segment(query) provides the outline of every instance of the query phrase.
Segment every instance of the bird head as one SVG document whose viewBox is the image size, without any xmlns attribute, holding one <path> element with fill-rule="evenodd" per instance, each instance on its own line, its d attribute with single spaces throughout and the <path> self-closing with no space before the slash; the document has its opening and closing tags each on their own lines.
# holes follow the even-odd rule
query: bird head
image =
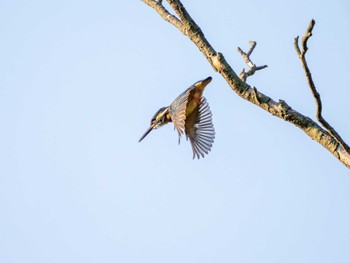
<svg viewBox="0 0 350 263">
<path fill-rule="evenodd" d="M 171 120 L 169 112 L 169 107 L 162 107 L 155 113 L 150 122 L 150 126 L 142 136 L 139 141 L 140 142 L 153 130 L 168 123 L 169 122 L 171 122 Z"/>
<path fill-rule="evenodd" d="M 212 77 L 209 77 L 203 80 L 198 81 L 195 83 L 194 84 L 195 87 L 200 89 L 203 90 L 204 90 L 205 87 L 212 81 Z"/>
</svg>

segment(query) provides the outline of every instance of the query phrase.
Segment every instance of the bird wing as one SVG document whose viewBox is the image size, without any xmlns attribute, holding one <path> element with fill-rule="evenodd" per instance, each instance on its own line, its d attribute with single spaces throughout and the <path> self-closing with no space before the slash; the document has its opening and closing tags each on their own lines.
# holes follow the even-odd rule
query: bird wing
<svg viewBox="0 0 350 263">
<path fill-rule="evenodd" d="M 202 157 L 210 151 L 214 141 L 215 135 L 215 131 L 214 126 L 212 122 L 212 114 L 208 103 L 204 96 L 201 99 L 201 103 L 198 108 L 198 109 L 193 112 L 188 118 L 186 122 L 186 137 L 189 138 L 192 146 L 193 154 L 193 158 L 197 157 L 199 159 L 201 155 Z"/>
<path fill-rule="evenodd" d="M 182 133 L 183 133 L 185 128 L 186 112 L 186 107 L 190 93 L 192 89 L 192 87 L 190 87 L 181 94 L 173 101 L 169 107 L 169 113 L 173 123 L 175 127 L 178 132 L 179 136 L 180 137 Z"/>
</svg>

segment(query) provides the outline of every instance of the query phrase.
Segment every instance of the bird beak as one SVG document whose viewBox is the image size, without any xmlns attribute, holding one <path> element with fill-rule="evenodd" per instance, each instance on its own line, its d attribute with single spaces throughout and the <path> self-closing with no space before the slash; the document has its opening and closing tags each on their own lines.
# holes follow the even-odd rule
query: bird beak
<svg viewBox="0 0 350 263">
<path fill-rule="evenodd" d="M 203 80 L 202 81 L 202 85 L 206 86 L 207 85 L 212 81 L 212 77 L 209 77 Z"/>
<path fill-rule="evenodd" d="M 209 77 L 205 79 L 197 82 L 194 85 L 195 87 L 202 91 L 203 91 L 206 86 L 212 81 L 212 77 Z"/>
<path fill-rule="evenodd" d="M 139 140 L 138 142 L 140 142 L 153 130 L 153 126 L 151 125 L 142 136 Z"/>
</svg>

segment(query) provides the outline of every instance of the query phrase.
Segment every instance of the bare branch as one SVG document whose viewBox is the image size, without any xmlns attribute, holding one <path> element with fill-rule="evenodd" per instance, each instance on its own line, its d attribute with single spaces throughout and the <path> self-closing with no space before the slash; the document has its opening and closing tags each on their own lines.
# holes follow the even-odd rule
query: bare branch
<svg viewBox="0 0 350 263">
<path fill-rule="evenodd" d="M 259 66 L 257 66 L 251 61 L 250 56 L 255 48 L 257 43 L 254 41 L 249 41 L 250 46 L 251 46 L 247 53 L 243 52 L 241 48 L 238 47 L 237 49 L 240 54 L 249 68 L 249 72 L 245 72 L 244 68 L 242 71 L 239 75 L 239 77 L 242 81 L 246 82 L 246 79 L 250 76 L 254 75 L 256 71 L 264 69 L 264 68 L 268 67 L 267 65 Z"/>
<path fill-rule="evenodd" d="M 312 31 L 316 22 L 312 19 L 310 22 L 305 34 L 303 35 L 301 43 L 302 49 L 300 50 L 298 42 L 298 37 L 295 38 L 294 42 L 294 46 L 299 57 L 301 61 L 306 77 L 307 81 L 312 93 L 316 103 L 316 116 L 317 120 L 321 123 L 340 145 L 350 154 L 350 148 L 341 137 L 329 123 L 323 118 L 322 113 L 322 104 L 320 95 L 317 90 L 315 85 L 309 68 L 306 60 L 305 55 L 308 49 L 307 44 L 308 40 L 312 35 Z"/>
<path fill-rule="evenodd" d="M 302 51 L 301 55 L 304 56 L 305 56 L 306 53 L 308 49 L 307 44 L 308 39 L 312 36 L 312 31 L 314 27 L 315 23 L 315 21 L 313 18 L 310 22 L 305 34 L 304 35 L 301 42 L 302 46 Z"/>
<path fill-rule="evenodd" d="M 171 23 L 190 39 L 202 53 L 211 65 L 215 71 L 221 74 L 228 84 L 237 95 L 275 116 L 293 124 L 302 130 L 312 139 L 318 142 L 336 157 L 342 163 L 350 169 L 350 153 L 340 144 L 335 139 L 329 132 L 325 130 L 310 118 L 305 116 L 291 108 L 285 101 L 281 101 L 277 102 L 268 96 L 260 92 L 253 88 L 243 81 L 226 61 L 224 56 L 221 52 L 216 52 L 205 37 L 202 31 L 185 9 L 180 0 L 166 0 L 180 19 L 179 20 L 168 12 L 161 4 L 153 0 L 141 0 L 150 6 L 165 20 Z M 305 48 L 307 41 L 305 38 Z M 250 55 L 252 51 L 246 53 Z"/>
<path fill-rule="evenodd" d="M 248 59 L 250 55 L 251 55 L 255 48 L 257 44 L 255 41 L 249 41 L 250 46 L 251 46 L 247 53 L 247 54 Z"/>
<path fill-rule="evenodd" d="M 297 36 L 294 40 L 294 47 L 299 57 L 301 56 L 301 52 L 298 44 L 299 38 L 299 36 Z"/>
</svg>

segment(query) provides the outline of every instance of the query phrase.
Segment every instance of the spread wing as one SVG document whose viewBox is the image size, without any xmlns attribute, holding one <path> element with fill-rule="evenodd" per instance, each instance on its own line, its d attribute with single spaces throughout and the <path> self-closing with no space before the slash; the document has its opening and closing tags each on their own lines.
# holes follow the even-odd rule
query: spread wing
<svg viewBox="0 0 350 263">
<path fill-rule="evenodd" d="M 178 132 L 179 136 L 180 137 L 183 133 L 185 128 L 186 112 L 186 107 L 190 93 L 192 89 L 192 87 L 190 87 L 181 94 L 173 101 L 169 107 L 169 110 L 170 116 L 175 127 Z"/>
<path fill-rule="evenodd" d="M 193 154 L 193 160 L 196 156 L 199 160 L 200 156 L 204 158 L 204 154 L 208 154 L 213 144 L 215 136 L 215 131 L 214 126 L 212 122 L 212 114 L 208 103 L 204 97 L 202 97 L 201 102 L 198 108 L 198 110 L 194 111 L 192 115 L 188 117 L 186 124 L 186 135 L 190 140 L 192 146 Z"/>
</svg>

